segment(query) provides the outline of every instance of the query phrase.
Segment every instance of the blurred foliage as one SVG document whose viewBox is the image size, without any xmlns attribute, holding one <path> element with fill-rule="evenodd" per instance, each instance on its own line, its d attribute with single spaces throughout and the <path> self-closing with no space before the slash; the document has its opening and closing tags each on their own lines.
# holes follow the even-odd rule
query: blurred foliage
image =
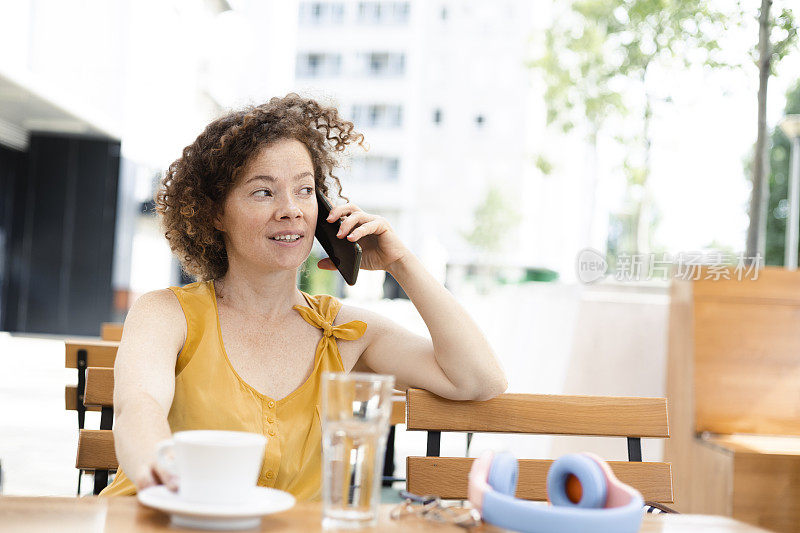
<svg viewBox="0 0 800 533">
<path fill-rule="evenodd" d="M 767 230 L 765 250 L 765 265 L 784 265 L 786 222 L 788 215 L 788 188 L 790 177 L 790 162 L 791 142 L 781 130 L 779 126 L 775 126 L 771 136 L 769 188 L 769 206 L 767 214 Z M 786 97 L 785 114 L 800 114 L 800 79 L 787 93 Z"/>
<path fill-rule="evenodd" d="M 704 0 L 574 0 L 570 2 L 559 2 L 562 12 L 553 17 L 554 23 L 544 33 L 544 54 L 529 65 L 539 70 L 545 82 L 545 99 L 548 125 L 559 125 L 564 132 L 570 131 L 578 122 L 589 125 L 589 135 L 598 133 L 609 118 L 631 111 L 624 92 L 633 82 L 640 86 L 637 90 L 646 90 L 643 85 L 648 69 L 656 62 L 687 67 L 699 62 L 711 67 L 733 66 L 720 59 L 720 46 L 717 38 L 728 26 L 732 14 L 714 10 Z"/>
<path fill-rule="evenodd" d="M 309 256 L 298 271 L 298 287 L 303 291 L 311 295 L 322 294 L 336 295 L 337 291 L 337 277 L 338 273 L 335 271 L 324 270 L 317 267 L 317 263 L 325 256 L 318 255 L 313 249 Z"/>
<path fill-rule="evenodd" d="M 598 137 L 613 119 L 634 114 L 641 118 L 639 133 L 627 139 L 619 132 L 609 132 L 609 136 L 628 147 L 620 168 L 625 173 L 628 189 L 624 212 L 615 214 L 609 237 L 610 253 L 648 251 L 657 215 L 647 185 L 650 172 L 651 123 L 654 98 L 670 103 L 671 97 L 660 86 L 657 96 L 648 84 L 647 74 L 655 64 L 664 69 L 685 68 L 698 63 L 710 68 L 739 67 L 723 60 L 718 39 L 735 19 L 735 10 L 724 12 L 713 8 L 705 0 L 574 0 L 558 3 L 553 24 L 544 32 L 544 53 L 529 65 L 540 72 L 544 81 L 547 124 L 567 132 L 578 126 L 592 148 L 596 150 Z"/>
<path fill-rule="evenodd" d="M 536 157 L 535 164 L 536 168 L 545 176 L 547 176 L 551 174 L 554 168 L 552 162 L 543 155 L 541 154 Z"/>
<path fill-rule="evenodd" d="M 797 44 L 798 34 L 798 30 L 794 15 L 791 9 L 784 7 L 777 16 L 771 17 L 770 24 L 772 32 L 770 32 L 771 42 L 770 75 L 776 75 L 776 66 L 791 50 Z M 751 61 L 757 65 L 759 58 L 758 45 L 756 44 L 751 49 L 749 53 Z"/>
<path fill-rule="evenodd" d="M 521 218 L 519 214 L 505 197 L 498 186 L 493 184 L 489 186 L 485 197 L 481 204 L 477 207 L 474 213 L 474 226 L 469 232 L 462 234 L 466 241 L 479 251 L 486 253 L 491 253 L 501 251 L 506 243 L 509 233 L 519 222 Z"/>
</svg>

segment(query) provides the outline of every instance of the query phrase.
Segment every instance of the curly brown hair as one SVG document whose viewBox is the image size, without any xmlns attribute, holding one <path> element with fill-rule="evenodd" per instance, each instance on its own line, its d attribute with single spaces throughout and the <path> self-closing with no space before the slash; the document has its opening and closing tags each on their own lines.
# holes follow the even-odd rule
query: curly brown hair
<svg viewBox="0 0 800 533">
<path fill-rule="evenodd" d="M 227 272 L 228 262 L 222 233 L 214 227 L 213 221 L 220 211 L 226 197 L 253 156 L 262 148 L 277 140 L 292 138 L 302 142 L 310 153 L 314 169 L 315 186 L 328 197 L 328 180 L 337 185 L 339 197 L 344 198 L 340 181 L 332 172 L 338 163 L 335 153 L 344 151 L 349 144 L 356 143 L 366 150 L 363 134 L 355 132 L 353 123 L 340 117 L 337 108 L 320 105 L 316 100 L 290 93 L 282 98 L 274 97 L 267 103 L 230 112 L 211 122 L 192 144 L 184 148 L 182 156 L 170 165 L 155 196 L 156 210 L 159 214 L 170 248 L 178 257 L 184 270 L 199 280 L 217 279 Z"/>
</svg>

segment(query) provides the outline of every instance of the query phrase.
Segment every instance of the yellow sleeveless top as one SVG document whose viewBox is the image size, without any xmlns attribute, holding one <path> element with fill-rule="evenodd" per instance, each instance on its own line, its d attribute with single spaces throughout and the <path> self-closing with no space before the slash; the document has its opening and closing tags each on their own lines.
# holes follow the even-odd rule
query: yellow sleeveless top
<svg viewBox="0 0 800 533">
<path fill-rule="evenodd" d="M 260 433 L 267 437 L 266 452 L 258 479 L 258 485 L 287 491 L 300 500 L 319 500 L 321 496 L 321 426 L 319 410 L 322 371 L 345 372 L 336 339 L 352 340 L 360 338 L 368 326 L 362 321 L 353 321 L 337 326 L 332 325 L 342 303 L 328 295 L 311 296 L 301 291 L 309 306 L 293 306 L 307 322 L 323 331 L 316 349 L 314 367 L 306 381 L 283 399 L 275 400 L 258 392 L 241 378 L 233 368 L 223 345 L 213 281 L 191 283 L 183 287 L 170 287 L 179 301 L 187 320 L 187 338 L 177 359 L 174 398 L 168 417 L 171 432 L 201 429 L 232 430 Z M 120 468 L 113 482 L 102 491 L 100 495 L 135 495 L 136 487 Z"/>
</svg>

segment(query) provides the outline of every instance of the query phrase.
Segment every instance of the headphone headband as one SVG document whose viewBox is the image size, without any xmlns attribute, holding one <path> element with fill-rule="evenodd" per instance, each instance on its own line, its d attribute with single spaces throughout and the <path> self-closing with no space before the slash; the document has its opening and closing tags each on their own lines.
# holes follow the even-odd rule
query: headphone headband
<svg viewBox="0 0 800 533">
<path fill-rule="evenodd" d="M 639 492 L 619 481 L 606 463 L 594 454 L 568 454 L 554 461 L 548 473 L 547 484 L 548 497 L 553 505 L 549 506 L 515 498 L 518 470 L 517 460 L 509 453 L 501 453 L 495 456 L 489 451 L 474 461 L 469 478 L 469 499 L 473 506 L 481 512 L 484 521 L 504 528 L 531 533 L 549 533 L 553 532 L 578 533 L 589 531 L 614 531 L 620 533 L 635 533 L 639 530 L 642 518 L 644 501 Z M 580 495 L 576 501 L 568 492 L 570 476 L 575 476 L 580 484 Z"/>
</svg>

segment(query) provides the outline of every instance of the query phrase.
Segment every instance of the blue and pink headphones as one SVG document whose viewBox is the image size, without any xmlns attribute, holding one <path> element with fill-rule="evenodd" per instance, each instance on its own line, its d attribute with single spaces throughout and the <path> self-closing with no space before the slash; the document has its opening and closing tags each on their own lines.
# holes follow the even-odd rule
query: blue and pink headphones
<svg viewBox="0 0 800 533">
<path fill-rule="evenodd" d="M 619 481 L 605 462 L 594 454 L 586 453 L 563 455 L 550 466 L 547 478 L 547 494 L 552 506 L 546 506 L 514 497 L 517 483 L 518 467 L 516 457 L 506 452 L 495 455 L 489 451 L 474 461 L 470 471 L 468 496 L 472 506 L 480 512 L 484 521 L 500 527 L 528 533 L 550 533 L 554 532 L 573 533 L 596 532 L 635 533 L 639 531 L 644 511 L 641 493 Z"/>
</svg>

